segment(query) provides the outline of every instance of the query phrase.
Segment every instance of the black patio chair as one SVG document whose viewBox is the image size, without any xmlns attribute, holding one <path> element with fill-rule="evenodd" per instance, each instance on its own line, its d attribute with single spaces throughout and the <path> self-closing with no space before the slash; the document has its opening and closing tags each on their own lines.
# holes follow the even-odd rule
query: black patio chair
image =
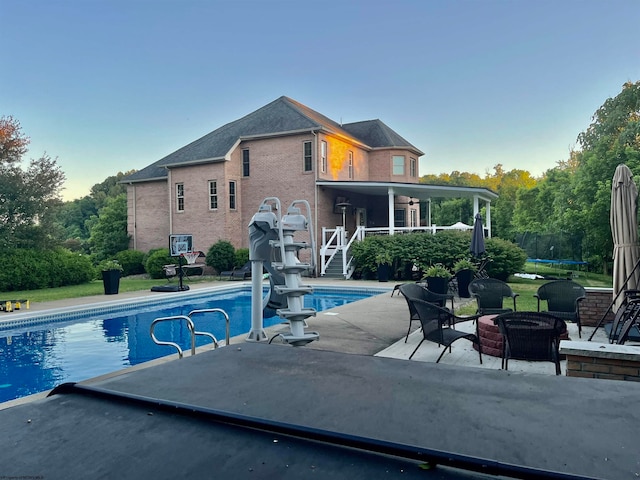
<svg viewBox="0 0 640 480">
<path fill-rule="evenodd" d="M 494 321 L 503 336 L 502 363 L 502 369 L 508 370 L 508 359 L 514 359 L 534 361 L 552 361 L 556 367 L 556 376 L 561 374 L 559 346 L 560 335 L 566 331 L 566 324 L 564 320 L 548 313 L 540 312 L 510 312 L 497 316 Z"/>
<path fill-rule="evenodd" d="M 478 318 L 478 316 L 458 317 L 447 309 L 422 300 L 408 298 L 407 300 L 413 310 L 417 313 L 422 329 L 423 337 L 408 359 L 411 359 L 425 340 L 433 342 L 444 347 L 436 362 L 437 364 L 449 347 L 450 350 L 452 343 L 462 338 L 466 339 L 477 345 L 479 356 L 480 364 L 482 364 L 482 347 L 476 334 L 472 333 L 468 333 L 453 329 L 450 325 L 454 325 L 456 320 L 465 321 Z"/>
<path fill-rule="evenodd" d="M 636 320 L 640 319 L 640 298 L 632 294 L 634 296 L 625 297 L 624 303 L 619 307 L 614 317 L 613 322 L 609 323 L 604 326 L 611 344 L 624 344 L 627 340 L 640 341 L 640 336 L 637 335 L 638 329 Z"/>
<path fill-rule="evenodd" d="M 486 278 L 484 279 L 475 279 L 470 283 L 468 288 L 471 296 L 475 298 L 477 303 L 477 314 L 484 315 L 499 314 L 516 311 L 516 298 L 518 294 L 513 292 L 509 285 L 497 279 Z M 504 298 L 511 298 L 513 302 L 513 308 L 504 307 Z"/>
<path fill-rule="evenodd" d="M 219 280 L 226 276 L 230 280 L 245 280 L 251 278 L 251 261 L 245 263 L 241 268 L 235 268 L 230 271 L 222 271 L 219 275 Z"/>
<path fill-rule="evenodd" d="M 407 283 L 399 286 L 399 290 L 406 300 L 408 304 L 410 315 L 409 327 L 405 339 L 405 343 L 407 342 L 413 321 L 419 321 L 419 317 L 417 312 L 410 301 L 415 299 L 435 304 L 447 310 L 447 312 L 452 313 L 454 308 L 454 297 L 450 294 L 440 294 L 432 292 L 425 287 L 417 283 Z M 449 299 L 451 302 L 451 307 L 450 309 L 445 305 Z"/>
<path fill-rule="evenodd" d="M 538 288 L 537 293 L 533 295 L 538 299 L 538 312 L 541 312 L 541 301 L 547 301 L 547 312 L 564 320 L 577 323 L 579 336 L 581 339 L 581 324 L 579 312 L 579 305 L 586 297 L 586 291 L 582 286 L 572 280 L 556 280 L 544 284 Z"/>
</svg>

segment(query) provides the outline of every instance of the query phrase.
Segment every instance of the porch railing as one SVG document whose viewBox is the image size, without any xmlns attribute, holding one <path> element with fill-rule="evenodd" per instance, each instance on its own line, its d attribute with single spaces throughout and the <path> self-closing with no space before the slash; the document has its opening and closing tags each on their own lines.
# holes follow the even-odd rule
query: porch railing
<svg viewBox="0 0 640 480">
<path fill-rule="evenodd" d="M 352 236 L 349 238 L 348 233 L 343 226 L 338 226 L 334 228 L 322 227 L 322 244 L 320 248 L 320 260 L 321 268 L 320 275 L 325 276 L 328 267 L 339 252 L 342 252 L 342 275 L 347 279 L 351 278 L 355 267 L 353 264 L 353 257 L 349 255 L 349 251 L 352 244 L 356 241 L 362 241 L 368 235 L 389 235 L 390 231 L 389 227 L 372 227 L 366 228 L 362 226 L 358 226 Z M 433 226 L 409 227 L 394 227 L 394 234 L 403 234 L 408 233 L 423 232 L 435 234 L 437 231 L 457 229 L 450 226 L 443 226 L 431 225 Z"/>
</svg>

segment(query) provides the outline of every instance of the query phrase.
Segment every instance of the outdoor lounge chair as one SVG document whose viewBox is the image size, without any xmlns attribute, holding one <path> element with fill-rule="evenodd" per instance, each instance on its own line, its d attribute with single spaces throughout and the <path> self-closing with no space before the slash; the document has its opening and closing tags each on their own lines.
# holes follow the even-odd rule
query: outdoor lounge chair
<svg viewBox="0 0 640 480">
<path fill-rule="evenodd" d="M 405 339 L 405 343 L 407 342 L 413 321 L 419 321 L 419 317 L 417 312 L 411 303 L 410 300 L 416 299 L 435 304 L 446 309 L 449 313 L 453 312 L 454 305 L 453 300 L 453 295 L 449 294 L 439 294 L 432 292 L 425 287 L 417 283 L 411 283 L 407 284 L 399 285 L 399 290 L 407 301 L 410 314 L 410 318 L 409 327 Z M 447 300 L 451 300 L 451 310 L 446 306 Z"/>
<path fill-rule="evenodd" d="M 241 268 L 235 268 L 230 271 L 222 271 L 219 275 L 219 279 L 223 279 L 223 277 L 227 277 L 230 280 L 245 280 L 251 278 L 251 261 L 245 263 Z"/>
<path fill-rule="evenodd" d="M 486 278 L 484 279 L 475 279 L 470 283 L 468 288 L 471 296 L 475 298 L 477 303 L 477 313 L 481 315 L 499 314 L 516 311 L 516 298 L 518 294 L 513 292 L 509 285 L 497 279 Z M 513 308 L 504 307 L 503 302 L 505 298 L 513 298 Z"/>
<path fill-rule="evenodd" d="M 579 336 L 581 339 L 581 324 L 579 312 L 579 303 L 586 298 L 586 291 L 582 286 L 572 280 L 556 280 L 544 284 L 538 288 L 537 293 L 533 295 L 538 299 L 538 312 L 541 312 L 541 301 L 547 301 L 547 312 L 566 321 L 571 321 L 577 323 Z"/>
<path fill-rule="evenodd" d="M 566 324 L 564 320 L 548 313 L 540 312 L 510 312 L 497 316 L 494 321 L 503 336 L 502 363 L 502 369 L 508 370 L 508 359 L 515 359 L 537 361 L 552 361 L 556 367 L 556 376 L 561 374 L 559 347 L 560 336 L 566 329 Z"/>
<path fill-rule="evenodd" d="M 173 264 L 163 265 L 163 271 L 165 276 L 170 283 L 172 278 L 178 275 L 177 265 Z"/>
<path fill-rule="evenodd" d="M 449 310 L 419 299 L 411 299 L 407 298 L 410 308 L 414 310 L 417 314 L 421 324 L 423 337 L 420 342 L 409 357 L 411 359 L 425 340 L 426 340 L 445 346 L 435 363 L 438 363 L 446 351 L 451 348 L 452 343 L 461 338 L 467 339 L 477 345 L 481 365 L 482 363 L 482 347 L 476 334 L 456 330 L 450 327 L 450 325 L 455 325 L 455 319 L 466 321 L 472 319 L 477 319 L 477 315 L 468 317 L 457 317 Z"/>
<path fill-rule="evenodd" d="M 633 296 L 625 298 L 625 302 L 619 308 L 614 317 L 613 322 L 605 325 L 604 327 L 609 339 L 610 343 L 624 344 L 627 340 L 640 341 L 640 336 L 638 333 L 638 327 L 637 323 L 640 318 L 640 299 L 634 293 Z"/>
</svg>

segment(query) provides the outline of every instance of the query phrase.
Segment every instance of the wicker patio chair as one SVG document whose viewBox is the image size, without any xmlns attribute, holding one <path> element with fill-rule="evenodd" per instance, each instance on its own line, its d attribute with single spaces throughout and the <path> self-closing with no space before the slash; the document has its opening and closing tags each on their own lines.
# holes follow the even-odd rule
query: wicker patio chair
<svg viewBox="0 0 640 480">
<path fill-rule="evenodd" d="M 482 347 L 476 334 L 459 331 L 452 328 L 449 325 L 455 324 L 455 320 L 466 321 L 472 319 L 476 319 L 478 315 L 467 317 L 457 317 L 447 309 L 425 301 L 417 299 L 407 299 L 408 302 L 417 313 L 419 320 L 421 324 L 423 337 L 420 342 L 409 357 L 411 359 L 425 340 L 433 342 L 444 347 L 435 363 L 438 363 L 446 351 L 451 348 L 451 344 L 457 340 L 464 338 L 476 344 L 478 348 L 480 362 L 482 365 Z"/>
<path fill-rule="evenodd" d="M 497 279 L 485 278 L 487 279 L 475 279 L 470 283 L 468 288 L 471 296 L 475 298 L 477 303 L 477 313 L 481 315 L 499 314 L 516 311 L 516 298 L 518 294 L 513 292 L 509 285 Z M 512 298 L 513 302 L 513 308 L 504 307 L 503 302 L 505 298 Z"/>
<path fill-rule="evenodd" d="M 586 291 L 582 286 L 572 280 L 556 280 L 544 284 L 538 288 L 537 293 L 533 295 L 538 299 L 538 312 L 541 312 L 541 301 L 547 301 L 547 312 L 566 321 L 571 321 L 577 323 L 579 336 L 581 339 L 581 324 L 579 312 L 579 303 L 586 298 Z"/>
<path fill-rule="evenodd" d="M 536 312 L 510 312 L 497 316 L 494 321 L 503 336 L 502 369 L 508 370 L 508 359 L 514 359 L 536 361 L 552 361 L 556 367 L 556 376 L 561 374 L 559 347 L 560 336 L 566 329 L 566 323 L 562 319 L 548 313 Z"/>
<path fill-rule="evenodd" d="M 419 321 L 419 316 L 413 305 L 410 301 L 416 299 L 435 304 L 446 309 L 449 313 L 453 312 L 454 305 L 453 300 L 453 295 L 449 294 L 439 294 L 432 292 L 425 287 L 417 283 L 407 283 L 399 286 L 399 290 L 406 300 L 408 304 L 410 316 L 409 326 L 405 340 L 405 344 L 411 331 L 412 321 Z M 451 307 L 450 309 L 445 305 L 449 299 L 451 302 Z"/>
</svg>

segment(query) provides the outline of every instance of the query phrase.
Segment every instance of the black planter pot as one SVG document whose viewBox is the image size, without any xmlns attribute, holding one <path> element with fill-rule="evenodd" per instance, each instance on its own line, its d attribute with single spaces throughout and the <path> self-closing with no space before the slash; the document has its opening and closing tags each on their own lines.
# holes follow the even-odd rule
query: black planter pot
<svg viewBox="0 0 640 480">
<path fill-rule="evenodd" d="M 102 275 L 105 295 L 118 294 L 119 289 L 120 271 L 116 270 L 103 270 Z"/>
<path fill-rule="evenodd" d="M 448 279 L 441 277 L 427 277 L 426 279 L 429 290 L 435 293 L 446 294 L 448 291 Z"/>
<path fill-rule="evenodd" d="M 470 283 L 474 278 L 474 274 L 473 270 L 468 269 L 464 269 L 456 273 L 456 275 L 458 286 L 458 293 L 461 298 L 468 298 L 471 296 L 469 292 L 468 287 Z"/>
<path fill-rule="evenodd" d="M 377 273 L 378 281 L 381 282 L 388 282 L 389 278 L 390 266 L 386 264 L 380 264 L 377 269 Z"/>
</svg>

